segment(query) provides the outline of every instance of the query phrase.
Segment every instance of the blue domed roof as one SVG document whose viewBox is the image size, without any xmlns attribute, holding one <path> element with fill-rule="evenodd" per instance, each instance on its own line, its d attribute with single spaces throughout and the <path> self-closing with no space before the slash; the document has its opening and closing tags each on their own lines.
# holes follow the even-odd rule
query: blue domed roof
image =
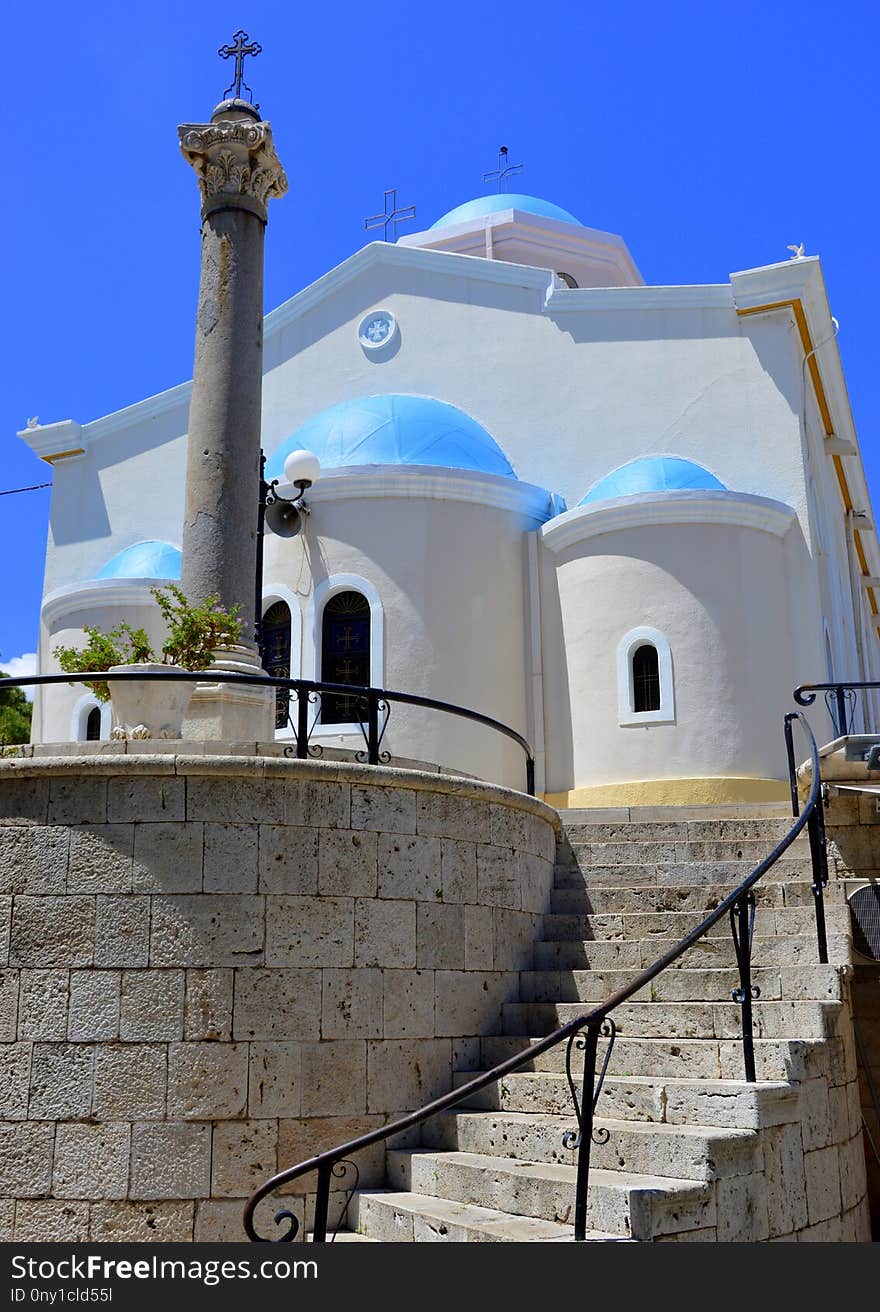
<svg viewBox="0 0 880 1312">
<path fill-rule="evenodd" d="M 181 578 L 181 551 L 169 542 L 149 540 L 134 544 L 113 556 L 96 575 L 97 579 L 146 578 L 177 580 Z"/>
<path fill-rule="evenodd" d="M 432 229 L 458 223 L 511 209 L 515 209 L 573 224 L 583 226 L 571 213 L 554 204 L 542 199 L 527 195 L 514 193 L 499 193 L 476 198 L 461 205 L 445 214 L 432 225 Z"/>
<path fill-rule="evenodd" d="M 482 426 L 457 407 L 429 397 L 403 394 L 387 394 L 344 401 L 317 414 L 282 442 L 267 462 L 266 479 L 282 478 L 285 458 L 294 450 L 306 449 L 316 453 L 324 470 L 356 465 L 436 465 L 516 478 L 516 474 L 500 447 Z"/>
<path fill-rule="evenodd" d="M 620 467 L 599 480 L 582 499 L 578 504 L 583 505 L 614 498 L 654 492 L 692 490 L 726 490 L 724 484 L 702 466 L 688 460 L 671 456 L 652 456 L 638 459 Z"/>
</svg>

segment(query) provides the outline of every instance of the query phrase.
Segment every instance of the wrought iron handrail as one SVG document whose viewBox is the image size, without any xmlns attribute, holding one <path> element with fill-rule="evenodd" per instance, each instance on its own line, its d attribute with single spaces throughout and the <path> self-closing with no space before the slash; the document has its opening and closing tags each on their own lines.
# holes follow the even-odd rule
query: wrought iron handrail
<svg viewBox="0 0 880 1312">
<path fill-rule="evenodd" d="M 222 682 L 227 684 L 270 687 L 295 692 L 297 701 L 297 723 L 291 722 L 295 734 L 296 756 L 305 760 L 310 754 L 310 741 L 313 725 L 310 721 L 309 709 L 321 694 L 327 693 L 357 702 L 366 713 L 360 721 L 366 747 L 366 763 L 373 765 L 387 763 L 391 758 L 389 753 L 380 751 L 387 721 L 389 703 L 396 702 L 442 712 L 486 726 L 516 742 L 526 756 L 526 793 L 535 796 L 535 764 L 531 743 L 516 730 L 495 718 L 469 708 L 416 694 L 364 686 L 254 674 L 208 670 L 194 673 L 171 666 L 161 671 L 83 671 L 57 674 L 18 676 L 0 679 L 0 691 L 6 687 L 39 686 L 60 684 L 173 679 L 186 682 Z"/>
<path fill-rule="evenodd" d="M 839 735 L 843 736 L 852 732 L 856 693 L 860 691 L 880 690 L 880 681 L 833 681 L 826 683 L 811 683 L 798 686 L 793 693 L 796 704 L 806 707 L 814 704 L 819 693 L 824 693 L 827 706 Z"/>
<path fill-rule="evenodd" d="M 275 1174 L 253 1193 L 244 1210 L 243 1222 L 248 1239 L 257 1242 L 291 1242 L 299 1231 L 299 1220 L 287 1209 L 278 1210 L 274 1218 L 276 1225 L 288 1220 L 288 1229 L 268 1239 L 255 1229 L 254 1216 L 258 1203 L 281 1187 L 305 1175 L 318 1172 L 312 1237 L 314 1242 L 326 1242 L 330 1189 L 334 1172 L 339 1179 L 338 1167 L 355 1153 L 416 1126 L 532 1062 L 537 1057 L 567 1040 L 566 1071 L 572 1091 L 571 1054 L 574 1043 L 585 1053 L 580 1106 L 574 1098 L 578 1132 L 565 1137 L 565 1147 L 578 1149 L 573 1238 L 584 1241 L 587 1227 L 587 1197 L 594 1112 L 608 1064 L 608 1051 L 597 1082 L 596 1065 L 599 1038 L 606 1037 L 612 1046 L 616 1032 L 611 1013 L 635 995 L 698 942 L 726 914 L 731 919 L 740 983 L 731 996 L 741 1007 L 746 1081 L 756 1082 L 751 1004 L 759 992 L 751 985 L 751 950 L 754 913 L 754 886 L 792 844 L 821 808 L 818 746 L 808 723 L 800 711 L 785 716 L 785 730 L 791 770 L 794 757 L 791 746 L 792 721 L 799 719 L 809 738 L 813 771 L 808 797 L 799 814 L 796 810 L 792 827 L 766 858 L 685 937 L 605 1001 L 533 1043 L 528 1048 L 415 1111 Z M 814 888 L 828 877 L 824 862 L 824 830 L 821 858 L 810 831 Z M 827 961 L 827 951 L 819 934 L 820 960 Z"/>
</svg>

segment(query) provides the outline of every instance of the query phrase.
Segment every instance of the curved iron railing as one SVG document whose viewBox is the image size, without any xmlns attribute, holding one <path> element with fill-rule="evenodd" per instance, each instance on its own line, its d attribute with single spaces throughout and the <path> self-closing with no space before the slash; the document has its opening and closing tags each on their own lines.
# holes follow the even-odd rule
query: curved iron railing
<svg viewBox="0 0 880 1312">
<path fill-rule="evenodd" d="M 286 689 L 296 697 L 296 718 L 288 718 L 296 739 L 287 753 L 303 760 L 318 754 L 310 741 L 317 721 L 310 711 L 325 693 L 353 702 L 365 744 L 364 752 L 358 754 L 358 759 L 370 765 L 387 764 L 392 756 L 381 748 L 390 713 L 391 703 L 406 704 L 459 717 L 487 727 L 514 741 L 524 752 L 526 760 L 526 793 L 535 796 L 535 765 L 531 744 L 517 730 L 492 717 L 465 707 L 420 695 L 370 687 L 220 671 L 191 672 L 171 666 L 161 672 L 120 671 L 82 672 L 0 678 L 0 692 L 5 687 L 42 686 L 68 683 L 121 682 L 170 679 L 192 683 L 205 682 Z"/>
<path fill-rule="evenodd" d="M 751 984 L 751 955 L 755 901 L 752 889 L 796 839 L 806 826 L 810 826 L 814 892 L 818 888 L 817 907 L 821 906 L 821 890 L 828 876 L 824 858 L 824 829 L 815 832 L 823 838 L 821 851 L 813 844 L 814 818 L 821 812 L 818 746 L 806 718 L 798 711 L 784 717 L 793 796 L 794 825 L 773 850 L 699 925 L 608 999 L 493 1068 L 417 1110 L 273 1175 L 251 1196 L 244 1210 L 243 1223 L 248 1238 L 255 1242 L 291 1242 L 296 1236 L 300 1224 L 292 1212 L 283 1208 L 274 1215 L 276 1226 L 287 1220 L 287 1229 L 271 1237 L 260 1235 L 253 1224 L 257 1205 L 280 1187 L 313 1172 L 318 1173 L 312 1238 L 314 1242 L 326 1242 L 331 1181 L 340 1164 L 361 1150 L 399 1134 L 464 1101 L 563 1042 L 567 1042 L 566 1068 L 578 1126 L 577 1133 L 565 1135 L 564 1146 L 577 1150 L 574 1222 L 574 1239 L 580 1241 L 586 1239 L 590 1146 L 594 1139 L 594 1113 L 616 1033 L 612 1013 L 680 958 L 726 915 L 730 918 L 740 983 L 731 996 L 741 1007 L 745 1077 L 748 1082 L 756 1081 L 753 1033 L 752 1003 L 759 991 Z M 809 794 L 802 810 L 797 803 L 792 732 L 793 721 L 800 721 L 810 741 L 812 776 Z M 577 1046 L 584 1054 L 581 1096 L 578 1104 L 571 1068 L 572 1046 Z M 601 1036 L 609 1040 L 600 1074 L 596 1079 L 597 1051 Z M 823 918 L 819 944 L 820 961 L 827 961 Z"/>
<path fill-rule="evenodd" d="M 828 710 L 839 736 L 843 736 L 852 733 L 858 692 L 863 691 L 880 690 L 880 681 L 845 681 L 837 682 L 802 684 L 793 693 L 796 704 L 806 707 L 813 705 L 816 701 L 818 693 L 822 693 Z"/>
</svg>

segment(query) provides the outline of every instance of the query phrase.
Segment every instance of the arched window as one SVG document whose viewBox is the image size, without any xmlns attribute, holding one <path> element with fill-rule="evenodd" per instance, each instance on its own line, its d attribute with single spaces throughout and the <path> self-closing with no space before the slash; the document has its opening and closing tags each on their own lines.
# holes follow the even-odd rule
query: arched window
<svg viewBox="0 0 880 1312">
<path fill-rule="evenodd" d="M 283 601 L 275 601 L 265 612 L 262 619 L 263 667 L 271 677 L 289 678 L 291 665 L 291 614 L 289 606 Z M 290 689 L 278 688 L 276 692 L 276 708 L 275 727 L 284 729 L 289 723 Z"/>
<path fill-rule="evenodd" d="M 632 655 L 633 710 L 636 714 L 660 710 L 660 684 L 659 661 L 657 649 L 651 643 L 643 643 L 636 647 Z"/>
<path fill-rule="evenodd" d="M 98 703 L 91 692 L 81 696 L 73 707 L 70 722 L 70 742 L 103 741 L 110 739 L 112 724 L 112 708 L 110 703 Z"/>
<path fill-rule="evenodd" d="M 617 650 L 618 722 L 622 726 L 675 722 L 675 708 L 672 655 L 669 643 L 662 633 L 652 628 L 642 627 L 632 630 L 621 639 Z"/>
<path fill-rule="evenodd" d="M 360 593 L 352 589 L 332 594 L 323 609 L 321 633 L 321 668 L 320 679 L 325 682 L 363 686 L 370 685 L 370 640 L 371 618 L 369 601 Z M 355 698 L 324 693 L 322 697 L 320 719 L 323 724 L 352 723 L 359 719 Z"/>
</svg>

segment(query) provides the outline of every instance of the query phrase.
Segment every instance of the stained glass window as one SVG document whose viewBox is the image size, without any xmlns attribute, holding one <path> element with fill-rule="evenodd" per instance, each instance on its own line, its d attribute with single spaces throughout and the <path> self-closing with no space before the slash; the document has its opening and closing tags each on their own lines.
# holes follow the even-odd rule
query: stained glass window
<svg viewBox="0 0 880 1312">
<path fill-rule="evenodd" d="M 268 608 L 262 619 L 263 667 L 271 677 L 290 678 L 291 636 L 291 614 L 286 602 L 278 601 Z M 290 694 L 287 688 L 277 688 L 276 693 L 276 705 L 275 728 L 284 728 L 288 725 Z"/>
<path fill-rule="evenodd" d="M 366 597 L 355 591 L 345 591 L 333 595 L 324 607 L 322 622 L 322 647 L 321 680 L 327 682 L 365 687 L 370 683 L 370 610 Z M 359 720 L 356 698 L 325 693 L 322 697 L 321 718 L 322 723 L 351 723 Z"/>
</svg>

